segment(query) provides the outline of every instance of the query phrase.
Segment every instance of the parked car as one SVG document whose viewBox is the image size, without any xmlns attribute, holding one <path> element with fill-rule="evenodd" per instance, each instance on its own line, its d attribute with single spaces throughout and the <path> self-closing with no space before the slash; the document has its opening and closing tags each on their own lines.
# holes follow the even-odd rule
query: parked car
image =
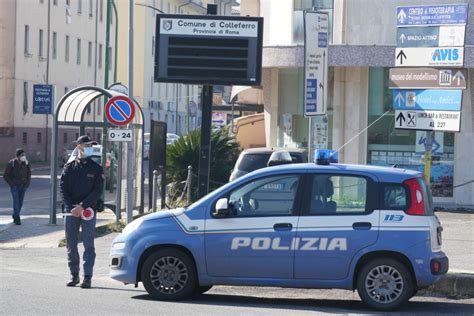
<svg viewBox="0 0 474 316">
<path fill-rule="evenodd" d="M 292 159 L 293 163 L 304 163 L 308 161 L 308 155 L 306 149 L 292 148 L 282 148 L 272 147 L 270 148 L 254 148 L 246 149 L 240 153 L 239 157 L 236 163 L 230 176 L 229 181 L 232 181 L 248 173 L 261 168 L 267 167 L 270 157 L 274 152 L 283 150 L 288 151 Z"/>
<path fill-rule="evenodd" d="M 448 271 L 449 261 L 442 249 L 441 224 L 433 211 L 431 192 L 421 172 L 396 168 L 331 163 L 332 153 L 327 159 L 318 158 L 318 163 L 288 164 L 257 170 L 219 188 L 188 207 L 149 214 L 133 221 L 113 240 L 110 255 L 110 277 L 126 284 L 137 284 L 141 281 L 151 298 L 159 300 L 182 300 L 205 292 L 215 285 L 252 286 L 272 286 L 290 288 L 307 288 L 356 290 L 364 303 L 375 310 L 388 311 L 401 307 L 420 289 L 426 288 L 438 281 Z"/>
<path fill-rule="evenodd" d="M 175 141 L 179 139 L 179 136 L 177 134 L 171 133 L 167 133 L 167 145 L 169 145 L 173 143 Z"/>
</svg>

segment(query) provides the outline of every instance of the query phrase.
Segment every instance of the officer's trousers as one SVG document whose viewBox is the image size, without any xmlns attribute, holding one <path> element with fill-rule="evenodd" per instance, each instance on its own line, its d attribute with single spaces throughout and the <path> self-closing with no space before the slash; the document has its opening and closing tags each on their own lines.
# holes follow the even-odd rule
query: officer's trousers
<svg viewBox="0 0 474 316">
<path fill-rule="evenodd" d="M 95 214 L 92 219 L 88 221 L 84 220 L 80 217 L 68 216 L 65 217 L 65 232 L 67 244 L 67 251 L 68 263 L 71 274 L 79 273 L 80 269 L 79 265 L 80 263 L 80 259 L 78 249 L 79 228 L 81 227 L 81 235 L 84 247 L 83 262 L 84 276 L 88 276 L 92 277 L 93 273 L 93 268 L 96 256 L 94 244 L 96 217 Z"/>
</svg>

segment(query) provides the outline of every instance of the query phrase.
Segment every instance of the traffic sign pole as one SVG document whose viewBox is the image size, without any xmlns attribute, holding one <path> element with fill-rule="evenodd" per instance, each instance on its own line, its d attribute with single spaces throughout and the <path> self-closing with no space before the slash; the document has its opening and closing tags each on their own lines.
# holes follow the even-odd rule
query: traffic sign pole
<svg viewBox="0 0 474 316">
<path fill-rule="evenodd" d="M 430 131 L 426 131 L 425 150 L 425 178 L 428 184 L 430 184 L 431 169 L 432 151 L 432 145 L 434 136 L 434 132 Z"/>
</svg>

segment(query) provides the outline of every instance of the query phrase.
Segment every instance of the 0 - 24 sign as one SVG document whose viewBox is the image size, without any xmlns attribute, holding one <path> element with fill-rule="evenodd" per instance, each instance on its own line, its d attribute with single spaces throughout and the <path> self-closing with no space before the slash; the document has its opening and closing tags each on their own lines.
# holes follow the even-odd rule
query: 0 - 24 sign
<svg viewBox="0 0 474 316">
<path fill-rule="evenodd" d="M 132 141 L 133 136 L 133 132 L 132 129 L 109 129 L 108 132 L 108 137 L 109 141 Z"/>
</svg>

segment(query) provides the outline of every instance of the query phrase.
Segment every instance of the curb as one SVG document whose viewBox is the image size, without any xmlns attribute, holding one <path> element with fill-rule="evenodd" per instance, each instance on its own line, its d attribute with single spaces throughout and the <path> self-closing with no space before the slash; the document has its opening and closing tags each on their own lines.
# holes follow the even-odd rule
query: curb
<svg viewBox="0 0 474 316">
<path fill-rule="evenodd" d="M 444 276 L 437 282 L 429 287 L 427 290 L 441 294 L 447 295 L 450 297 L 474 297 L 474 274 L 466 273 L 449 273 Z"/>
</svg>

